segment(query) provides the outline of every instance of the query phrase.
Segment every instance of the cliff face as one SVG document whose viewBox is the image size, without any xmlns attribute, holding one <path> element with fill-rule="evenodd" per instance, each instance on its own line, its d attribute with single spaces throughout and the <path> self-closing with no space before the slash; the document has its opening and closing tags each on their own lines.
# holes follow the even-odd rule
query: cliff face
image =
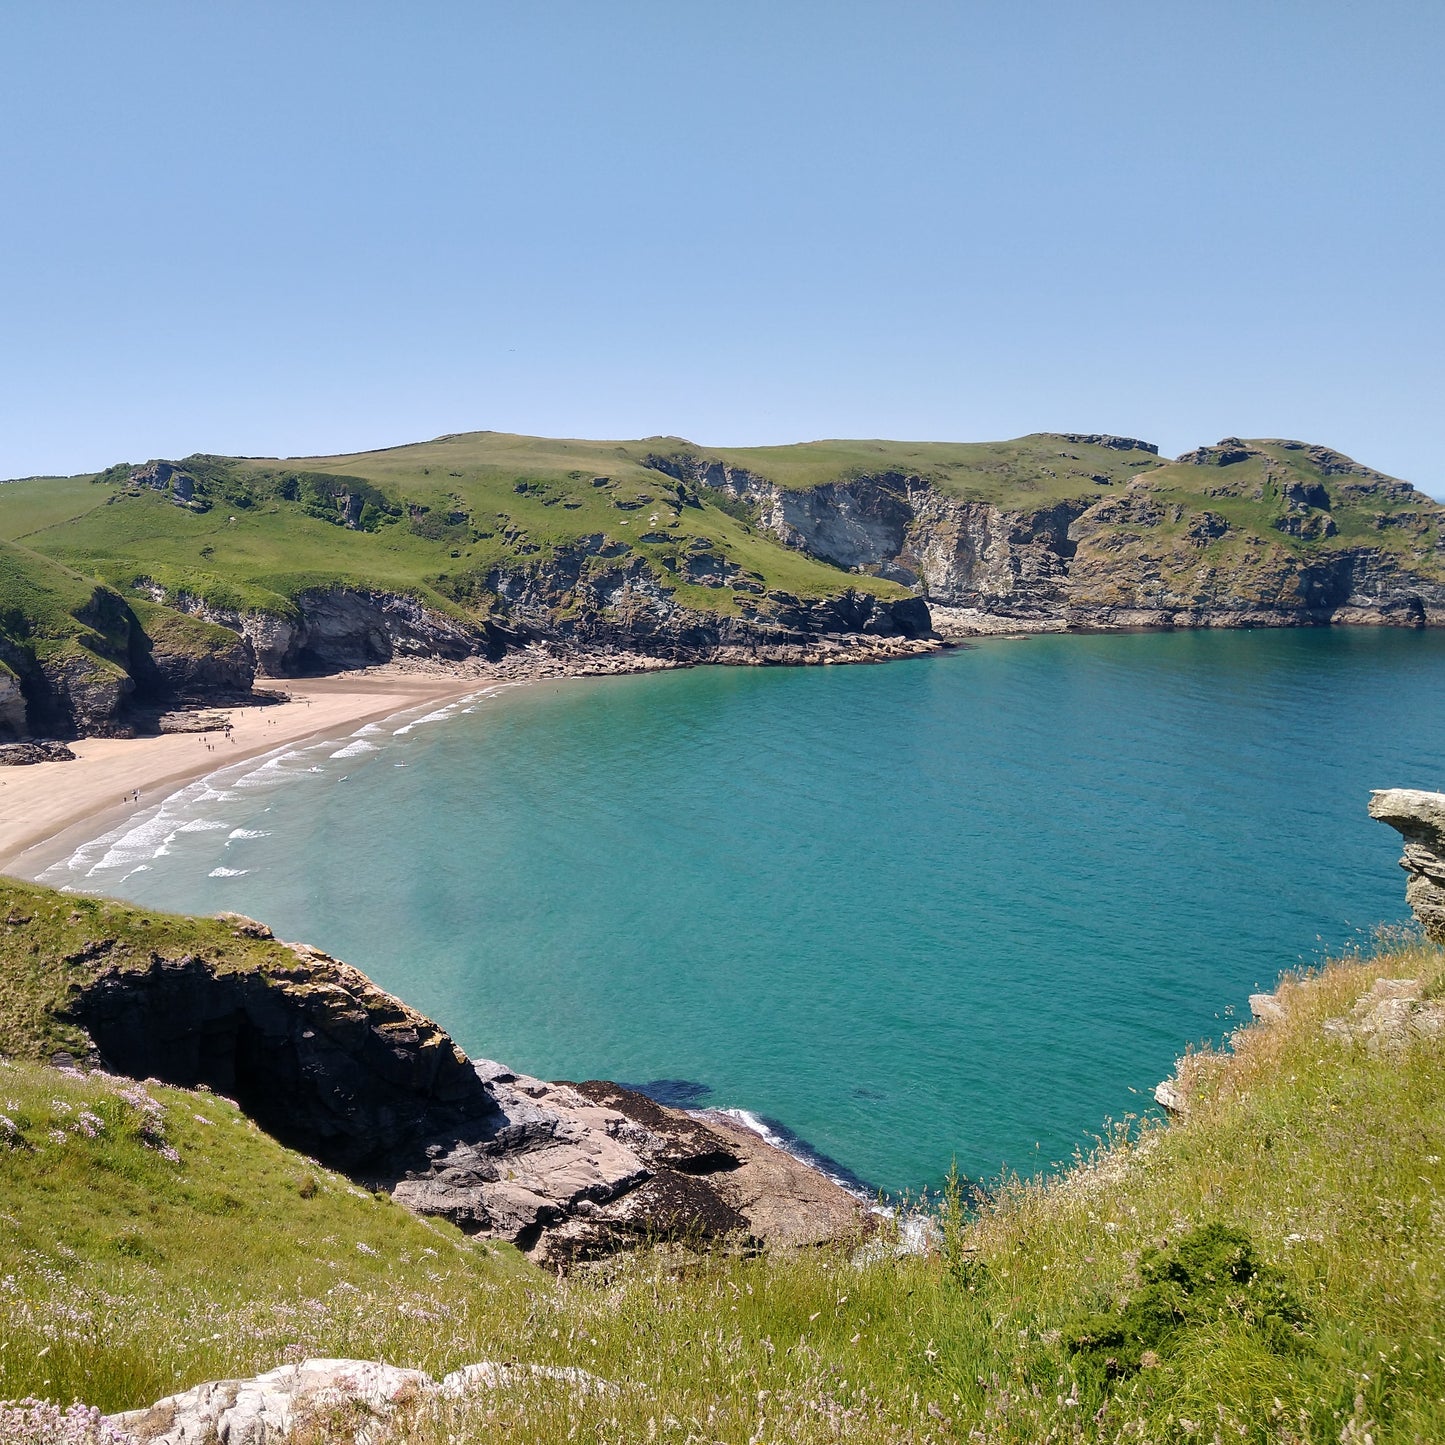
<svg viewBox="0 0 1445 1445">
<path fill-rule="evenodd" d="M 155 586 L 152 595 L 172 608 L 227 628 L 246 640 L 261 674 L 278 677 L 372 665 L 407 656 L 441 657 L 454 660 L 472 656 L 496 657 L 504 648 L 503 634 L 492 624 L 470 624 L 428 608 L 412 597 L 376 590 L 342 587 L 306 589 L 297 595 L 292 613 L 217 607 L 181 590 L 170 594 Z"/>
<path fill-rule="evenodd" d="M 695 1241 L 734 1238 L 765 1244 L 816 1243 L 861 1229 L 859 1202 L 813 1170 L 725 1117 L 696 1118 L 611 1083 L 554 1084 L 522 1076 L 496 1063 L 470 1061 L 440 1027 L 376 987 L 360 972 L 312 948 L 276 942 L 264 926 L 231 914 L 216 920 L 159 919 L 118 904 L 81 899 L 75 908 L 49 891 L 5 881 L 4 958 L 36 1000 L 22 1025 L 0 1013 L 0 1048 L 43 1054 L 45 1034 L 117 1073 L 226 1094 L 275 1138 L 423 1213 L 446 1217 L 465 1229 L 513 1241 L 539 1261 L 558 1266 L 663 1236 Z M 35 1039 L 32 1015 L 54 1021 Z"/>
<path fill-rule="evenodd" d="M 927 605 L 917 598 L 884 599 L 843 585 L 837 596 L 806 600 L 781 590 L 767 590 L 741 569 L 701 551 L 684 562 L 685 572 L 697 586 L 731 590 L 736 610 L 730 613 L 687 606 L 643 561 L 608 548 L 599 535 L 530 566 L 494 570 L 487 579 L 508 628 L 520 636 L 597 646 L 612 646 L 690 661 L 810 661 L 809 650 L 830 643 L 839 646 L 862 639 L 914 640 L 930 636 L 931 622 Z"/>
<path fill-rule="evenodd" d="M 1445 794 L 1409 789 L 1386 789 L 1372 793 L 1369 806 L 1370 815 L 1396 829 L 1406 843 L 1400 865 L 1407 873 L 1406 900 L 1428 937 L 1438 943 L 1445 944 Z"/>
<path fill-rule="evenodd" d="M 113 590 L 81 578 L 43 557 L 0 543 L 0 586 L 10 604 L 0 617 L 0 740 L 38 734 L 127 735 L 134 731 L 133 705 L 171 705 L 197 698 L 235 697 L 250 694 L 256 664 L 249 645 L 235 633 L 156 608 L 138 599 L 133 605 Z"/>
<path fill-rule="evenodd" d="M 1292 442 L 1224 442 L 1160 466 L 1152 446 L 1126 438 L 1066 436 L 1058 437 L 1064 459 L 1071 444 L 1090 443 L 1137 454 L 1143 471 L 1128 481 L 1095 474 L 1088 493 L 1025 507 L 951 495 L 938 479 L 892 472 L 865 475 L 792 491 L 749 471 L 697 456 L 651 457 L 656 469 L 725 494 L 751 509 L 759 526 L 788 546 L 839 566 L 890 578 L 913 588 L 939 612 L 940 629 L 984 627 L 988 618 L 1057 627 L 1272 626 L 1363 623 L 1417 626 L 1445 624 L 1445 508 L 1410 486 L 1328 450 Z"/>
</svg>

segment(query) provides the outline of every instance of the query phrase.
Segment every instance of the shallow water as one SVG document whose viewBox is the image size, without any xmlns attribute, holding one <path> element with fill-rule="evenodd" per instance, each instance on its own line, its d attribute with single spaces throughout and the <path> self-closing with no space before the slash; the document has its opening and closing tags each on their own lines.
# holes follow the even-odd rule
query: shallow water
<svg viewBox="0 0 1445 1445">
<path fill-rule="evenodd" d="M 466 1050 L 545 1076 L 664 1081 L 686 1102 L 744 1109 L 780 1123 L 863 1180 L 892 1190 L 936 1182 L 952 1159 L 976 1178 L 1064 1159 L 1110 1116 L 1141 1109 L 1186 1042 L 1220 1035 L 1255 988 L 1406 915 L 1396 836 L 1364 812 L 1371 786 L 1445 787 L 1445 634 L 1343 630 L 1030 638 L 889 666 L 797 670 L 709 669 L 512 689 L 230 771 L 54 869 L 46 879 L 183 910 L 239 909 L 338 954 L 446 1025 Z"/>
</svg>

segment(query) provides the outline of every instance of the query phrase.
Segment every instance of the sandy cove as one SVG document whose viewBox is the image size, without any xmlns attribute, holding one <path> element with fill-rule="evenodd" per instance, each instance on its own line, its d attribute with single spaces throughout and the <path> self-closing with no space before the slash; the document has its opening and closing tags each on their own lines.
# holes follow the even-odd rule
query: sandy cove
<svg viewBox="0 0 1445 1445">
<path fill-rule="evenodd" d="M 232 731 L 187 732 L 128 738 L 84 738 L 70 744 L 76 759 L 0 768 L 0 871 L 31 878 L 78 845 L 109 830 L 187 783 L 229 765 L 297 742 L 338 732 L 403 711 L 464 696 L 488 684 L 475 676 L 412 671 L 389 666 L 331 676 L 263 681 L 256 689 L 285 699 L 264 704 L 206 709 L 229 719 Z M 128 799 L 138 790 L 139 804 Z"/>
<path fill-rule="evenodd" d="M 474 658 L 456 662 L 416 659 L 314 677 L 258 679 L 255 691 L 279 698 L 264 704 L 204 707 L 197 711 L 225 716 L 231 731 L 181 732 L 131 738 L 84 738 L 70 744 L 75 760 L 0 767 L 0 872 L 32 879 L 80 846 L 153 806 L 184 785 L 220 769 L 285 746 L 344 733 L 360 725 L 431 704 L 455 700 L 495 686 L 666 670 L 693 665 L 694 659 L 668 659 L 604 648 L 564 650 L 537 645 L 512 652 L 495 662 Z M 718 657 L 712 660 L 808 664 L 882 662 L 927 654 L 949 645 L 935 638 L 919 641 L 881 639 L 816 650 L 777 648 L 775 656 Z"/>
</svg>

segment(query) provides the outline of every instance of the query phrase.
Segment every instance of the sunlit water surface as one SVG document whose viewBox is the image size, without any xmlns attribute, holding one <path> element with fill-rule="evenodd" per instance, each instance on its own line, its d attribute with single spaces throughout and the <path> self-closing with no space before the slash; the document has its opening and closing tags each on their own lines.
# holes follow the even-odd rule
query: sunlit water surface
<svg viewBox="0 0 1445 1445">
<path fill-rule="evenodd" d="M 187 789 L 49 873 L 47 880 L 186 911 L 240 910 L 345 958 L 449 1028 L 466 1050 L 542 1076 L 680 1082 L 673 1095 L 776 1119 L 862 1180 L 894 1190 L 935 1183 L 953 1159 L 975 1178 L 1065 1160 L 1106 1118 L 1141 1109 L 1186 1042 L 1219 1035 L 1244 1011 L 1248 992 L 1405 916 L 1397 836 L 1365 816 L 1371 786 L 1445 787 L 1445 634 L 1343 630 L 1033 638 L 889 666 L 795 670 L 713 669 L 513 688 L 238 768 Z"/>
</svg>

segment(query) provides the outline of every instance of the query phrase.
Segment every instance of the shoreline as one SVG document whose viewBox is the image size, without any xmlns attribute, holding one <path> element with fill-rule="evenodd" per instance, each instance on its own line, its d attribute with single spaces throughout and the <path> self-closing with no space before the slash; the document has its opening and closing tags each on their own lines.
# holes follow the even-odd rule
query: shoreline
<svg viewBox="0 0 1445 1445">
<path fill-rule="evenodd" d="M 282 748 L 321 739 L 432 704 L 462 699 L 484 688 L 668 671 L 700 665 L 700 659 L 666 659 L 644 654 L 603 649 L 556 653 L 539 646 L 507 654 L 493 663 L 476 657 L 455 661 L 408 659 L 313 676 L 258 679 L 254 692 L 265 701 L 180 707 L 174 711 L 226 720 L 231 726 L 121 738 L 84 737 L 67 744 L 76 757 L 0 768 L 0 873 L 31 881 L 78 848 L 136 816 L 179 789 L 230 766 Z M 948 649 L 936 642 L 926 649 L 887 647 L 850 649 L 825 661 L 891 661 Z"/>
<path fill-rule="evenodd" d="M 230 722 L 230 736 L 220 727 L 127 738 L 84 737 L 69 744 L 75 759 L 0 768 L 0 873 L 30 881 L 83 845 L 152 807 L 182 787 L 234 765 L 282 749 L 340 734 L 421 708 L 465 698 L 487 687 L 521 685 L 549 679 L 617 675 L 668 668 L 676 665 L 619 654 L 601 654 L 583 663 L 538 652 L 491 663 L 472 658 L 458 663 L 412 660 L 307 677 L 261 679 L 254 691 L 268 701 L 194 708 L 195 717 L 216 717 Z"/>
</svg>

